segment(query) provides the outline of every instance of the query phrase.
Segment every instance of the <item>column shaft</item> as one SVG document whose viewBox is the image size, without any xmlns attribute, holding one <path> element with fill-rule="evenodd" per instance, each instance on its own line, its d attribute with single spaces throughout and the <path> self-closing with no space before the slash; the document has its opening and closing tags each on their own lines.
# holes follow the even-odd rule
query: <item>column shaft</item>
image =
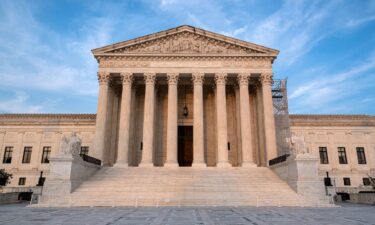
<svg viewBox="0 0 375 225">
<path fill-rule="evenodd" d="M 117 159 L 116 166 L 120 166 L 127 167 L 129 164 L 128 159 L 129 149 L 130 129 L 129 131 L 130 125 L 131 102 L 131 92 L 133 79 L 133 75 L 130 73 L 121 73 L 122 83 L 122 95 L 121 99 L 120 120 L 119 132 L 118 149 L 118 155 Z"/>
<path fill-rule="evenodd" d="M 144 78 L 145 80 L 145 84 L 146 88 L 145 93 L 144 112 L 143 133 L 143 146 L 141 163 L 138 165 L 141 167 L 152 167 L 153 165 L 152 155 L 153 155 L 154 132 L 154 115 L 155 107 L 154 109 L 155 99 L 155 85 L 156 75 L 153 73 L 147 73 Z"/>
<path fill-rule="evenodd" d="M 204 159 L 204 132 L 203 109 L 203 89 L 204 73 L 194 73 L 192 76 L 194 86 L 193 109 L 194 109 L 193 116 L 193 162 L 192 167 L 202 167 L 206 166 Z"/>
<path fill-rule="evenodd" d="M 264 122 L 265 138 L 265 146 L 267 157 L 267 161 L 268 161 L 277 157 L 276 133 L 275 128 L 275 122 L 273 109 L 272 94 L 271 86 L 272 84 L 272 74 L 262 74 L 261 77 L 262 86 L 263 108 L 263 112 L 264 114 L 263 118 Z"/>
<path fill-rule="evenodd" d="M 240 93 L 240 109 L 241 131 L 241 136 L 242 158 L 242 167 L 251 166 L 255 166 L 253 158 L 253 154 L 251 130 L 250 114 L 249 93 L 248 85 L 249 75 L 245 74 L 238 74 L 238 78 Z"/>
<path fill-rule="evenodd" d="M 98 73 L 99 88 L 98 105 L 96 120 L 95 137 L 94 142 L 95 156 L 102 160 L 102 165 L 107 165 L 108 163 L 107 151 L 106 150 L 108 146 L 106 146 L 106 132 L 108 124 L 107 123 L 108 103 L 109 91 L 110 73 Z"/>
<path fill-rule="evenodd" d="M 220 74 L 215 74 L 216 90 L 216 108 L 217 130 L 217 142 L 218 158 L 217 167 L 226 167 L 230 166 L 228 159 L 228 147 L 227 126 L 227 122 L 226 99 L 226 92 L 225 87 L 226 79 L 227 75 L 223 73 L 218 73 Z"/>
<path fill-rule="evenodd" d="M 167 118 L 167 157 L 166 161 L 165 166 L 170 167 L 178 167 L 177 151 L 178 149 L 177 142 L 178 137 L 177 135 L 178 131 L 177 130 L 178 126 L 177 122 L 178 116 L 177 110 L 178 96 L 177 84 L 178 84 L 178 73 L 167 73 L 168 85 L 168 95 Z"/>
<path fill-rule="evenodd" d="M 256 111 L 257 129 L 258 143 L 258 147 L 260 164 L 262 167 L 267 166 L 267 161 L 266 156 L 264 134 L 265 133 L 264 128 L 264 123 L 263 119 L 264 113 L 263 114 L 262 89 L 261 84 L 257 84 L 256 87 Z"/>
</svg>

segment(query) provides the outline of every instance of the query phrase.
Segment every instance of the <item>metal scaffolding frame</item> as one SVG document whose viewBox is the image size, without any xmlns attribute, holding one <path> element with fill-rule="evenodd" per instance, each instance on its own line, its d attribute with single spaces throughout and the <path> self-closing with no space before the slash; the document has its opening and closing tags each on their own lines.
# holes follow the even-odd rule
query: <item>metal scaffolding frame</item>
<svg viewBox="0 0 375 225">
<path fill-rule="evenodd" d="M 291 154 L 291 150 L 289 141 L 291 137 L 290 126 L 288 106 L 287 87 L 287 79 L 273 79 L 272 90 L 273 108 L 275 117 L 276 137 L 278 155 Z"/>
</svg>

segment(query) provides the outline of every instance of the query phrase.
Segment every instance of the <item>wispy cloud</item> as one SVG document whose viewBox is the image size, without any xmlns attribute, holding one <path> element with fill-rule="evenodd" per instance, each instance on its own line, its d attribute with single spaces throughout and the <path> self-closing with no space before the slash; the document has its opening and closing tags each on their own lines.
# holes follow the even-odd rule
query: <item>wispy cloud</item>
<svg viewBox="0 0 375 225">
<path fill-rule="evenodd" d="M 31 105 L 28 101 L 29 97 L 25 92 L 17 91 L 14 96 L 8 99 L 4 100 L 0 100 L 0 113 L 38 113 L 42 111 L 43 107 L 40 105 Z"/>
<path fill-rule="evenodd" d="M 331 108 L 331 113 L 335 104 L 337 106 L 348 103 L 344 100 L 358 92 L 366 90 L 366 86 L 375 87 L 375 51 L 371 56 L 362 62 L 362 63 L 354 65 L 346 71 L 334 74 L 322 74 L 319 78 L 304 82 L 294 89 L 289 96 L 292 112 L 296 113 L 305 112 L 318 109 L 322 111 Z M 373 101 L 373 98 L 364 98 L 368 99 L 362 103 Z M 344 112 L 348 112 L 351 110 L 349 106 Z M 343 100 L 338 104 L 339 100 Z"/>
</svg>

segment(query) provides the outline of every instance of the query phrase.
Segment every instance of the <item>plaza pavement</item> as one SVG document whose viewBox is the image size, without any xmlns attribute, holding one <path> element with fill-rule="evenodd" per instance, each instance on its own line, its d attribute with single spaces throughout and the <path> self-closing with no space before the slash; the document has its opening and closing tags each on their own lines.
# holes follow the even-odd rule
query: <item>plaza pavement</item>
<svg viewBox="0 0 375 225">
<path fill-rule="evenodd" d="M 177 207 L 157 208 L 136 208 L 124 207 L 110 208 L 98 207 L 92 208 L 88 207 L 74 208 L 36 208 L 26 207 L 26 204 L 12 204 L 10 205 L 0 205 L 0 224 L 15 225 L 35 225 L 50 224 L 57 225 L 61 224 L 84 225 L 94 225 L 98 224 L 113 225 L 119 224 L 134 225 L 214 225 L 241 225 L 245 224 L 258 225 L 282 225 L 286 224 L 291 225 L 344 225 L 348 224 L 365 225 L 375 224 L 375 206 L 370 206 L 347 204 L 343 204 L 342 207 L 328 208 L 306 208 L 276 207 L 186 207 L 179 208 Z"/>
</svg>

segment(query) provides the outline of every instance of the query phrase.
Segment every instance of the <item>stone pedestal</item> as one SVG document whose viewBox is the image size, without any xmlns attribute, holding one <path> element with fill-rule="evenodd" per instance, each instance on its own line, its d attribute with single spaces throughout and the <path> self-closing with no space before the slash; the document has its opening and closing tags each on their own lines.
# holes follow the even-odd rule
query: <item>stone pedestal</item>
<svg viewBox="0 0 375 225">
<path fill-rule="evenodd" d="M 100 166 L 96 165 L 83 161 L 80 156 L 66 155 L 59 155 L 55 157 L 51 157 L 50 162 L 50 175 L 46 180 L 41 201 L 42 204 L 54 203 L 62 201 L 70 195 L 81 183 L 100 169 Z"/>
<path fill-rule="evenodd" d="M 321 200 L 326 199 L 325 195 L 324 182 L 319 178 L 318 173 L 319 159 L 316 157 L 308 153 L 303 154 L 297 154 L 297 156 L 288 158 L 287 161 L 271 166 L 270 167 L 273 171 L 279 175 L 279 177 L 286 181 L 292 189 L 293 189 L 298 193 L 310 197 L 314 199 Z"/>
</svg>

